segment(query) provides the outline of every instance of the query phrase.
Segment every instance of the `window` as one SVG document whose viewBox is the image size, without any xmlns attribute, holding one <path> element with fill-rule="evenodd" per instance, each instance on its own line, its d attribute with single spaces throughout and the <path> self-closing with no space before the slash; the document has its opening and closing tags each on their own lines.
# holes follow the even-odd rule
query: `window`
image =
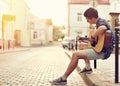
<svg viewBox="0 0 120 86">
<path fill-rule="evenodd" d="M 37 39 L 37 32 L 34 32 L 33 35 L 33 39 Z"/>
<path fill-rule="evenodd" d="M 77 13 L 77 20 L 78 22 L 82 21 L 82 13 Z"/>
</svg>

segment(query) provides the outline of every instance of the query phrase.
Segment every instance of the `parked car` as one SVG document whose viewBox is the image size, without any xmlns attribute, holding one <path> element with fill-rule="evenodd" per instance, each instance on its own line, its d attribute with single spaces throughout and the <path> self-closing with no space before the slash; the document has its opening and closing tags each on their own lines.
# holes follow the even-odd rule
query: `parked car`
<svg viewBox="0 0 120 86">
<path fill-rule="evenodd" d="M 62 42 L 62 47 L 64 48 L 68 48 L 73 49 L 75 45 L 75 39 L 72 37 L 64 37 L 63 41 Z"/>
</svg>

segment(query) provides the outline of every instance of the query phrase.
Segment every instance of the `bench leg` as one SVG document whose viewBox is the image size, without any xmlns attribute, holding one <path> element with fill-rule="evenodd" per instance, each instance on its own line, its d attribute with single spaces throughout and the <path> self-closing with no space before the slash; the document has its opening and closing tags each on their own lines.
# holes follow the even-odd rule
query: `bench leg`
<svg viewBox="0 0 120 86">
<path fill-rule="evenodd" d="M 97 67 L 97 60 L 94 60 L 94 69 L 98 68 Z"/>
</svg>

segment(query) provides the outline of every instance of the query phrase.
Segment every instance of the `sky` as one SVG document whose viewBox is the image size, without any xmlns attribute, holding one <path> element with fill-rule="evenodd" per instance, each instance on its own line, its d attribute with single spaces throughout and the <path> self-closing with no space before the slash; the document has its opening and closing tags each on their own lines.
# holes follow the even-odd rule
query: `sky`
<svg viewBox="0 0 120 86">
<path fill-rule="evenodd" d="M 25 0 L 28 4 L 29 8 L 30 6 L 31 12 L 32 12 L 36 15 L 41 18 L 51 18 L 53 22 L 54 25 L 64 25 L 67 13 L 67 0 Z"/>
</svg>

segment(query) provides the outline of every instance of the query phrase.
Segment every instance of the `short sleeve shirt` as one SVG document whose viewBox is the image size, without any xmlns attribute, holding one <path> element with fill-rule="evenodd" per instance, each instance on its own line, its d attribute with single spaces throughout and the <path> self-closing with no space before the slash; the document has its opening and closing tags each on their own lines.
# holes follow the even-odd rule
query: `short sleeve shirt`
<svg viewBox="0 0 120 86">
<path fill-rule="evenodd" d="M 101 51 L 105 53 L 105 55 L 104 59 L 108 58 L 112 52 L 114 47 L 114 34 L 111 27 L 109 23 L 104 19 L 99 18 L 96 24 L 96 28 L 97 28 L 102 25 L 106 26 L 108 31 L 109 29 L 111 32 L 111 38 L 110 43 L 111 41 L 110 45 L 111 45 L 108 49 L 104 49 Z"/>
</svg>

